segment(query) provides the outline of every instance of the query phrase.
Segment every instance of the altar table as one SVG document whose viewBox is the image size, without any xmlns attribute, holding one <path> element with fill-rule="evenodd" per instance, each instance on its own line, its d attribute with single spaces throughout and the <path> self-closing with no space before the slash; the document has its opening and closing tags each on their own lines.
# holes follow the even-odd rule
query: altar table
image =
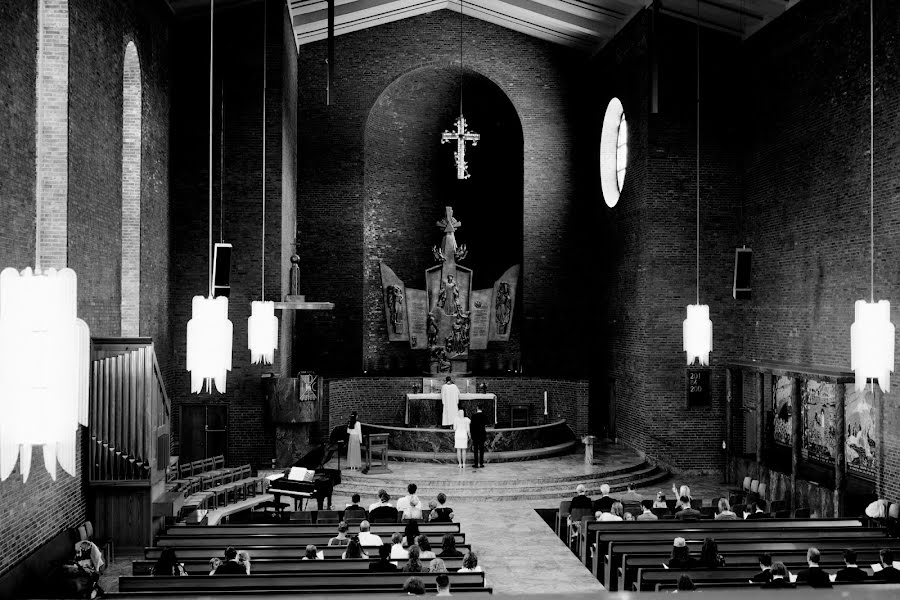
<svg viewBox="0 0 900 600">
<path fill-rule="evenodd" d="M 489 400 L 493 402 L 493 423 L 497 424 L 497 398 L 496 394 L 490 393 L 459 393 L 459 400 Z M 423 400 L 434 400 L 441 401 L 441 393 L 410 393 L 406 395 L 405 416 L 405 424 L 409 425 L 410 416 L 409 409 L 410 401 Z"/>
</svg>

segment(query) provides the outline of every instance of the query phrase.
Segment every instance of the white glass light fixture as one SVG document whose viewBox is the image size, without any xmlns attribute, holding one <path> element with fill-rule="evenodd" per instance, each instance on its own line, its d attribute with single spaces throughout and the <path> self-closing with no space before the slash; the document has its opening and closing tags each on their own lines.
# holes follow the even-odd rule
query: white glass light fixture
<svg viewBox="0 0 900 600">
<path fill-rule="evenodd" d="M 9 477 L 18 458 L 23 481 L 27 481 L 30 473 L 32 447 L 42 445 L 45 468 L 55 481 L 57 463 L 70 475 L 76 475 L 76 437 L 78 424 L 88 425 L 89 333 L 87 324 L 76 317 L 77 297 L 77 277 L 72 269 L 39 271 L 27 268 L 20 272 L 8 267 L 0 273 L 0 482 Z"/>
<path fill-rule="evenodd" d="M 224 393 L 226 389 L 227 372 L 232 369 L 232 345 L 233 327 L 228 318 L 228 298 L 223 296 L 215 297 L 194 296 L 192 300 L 192 317 L 187 326 L 187 368 L 191 373 L 191 393 L 201 393 L 206 382 L 208 392 L 212 393 L 212 382 L 218 392 Z"/>
<path fill-rule="evenodd" d="M 261 300 L 251 302 L 251 315 L 248 319 L 248 346 L 251 353 L 251 363 L 256 364 L 272 364 L 274 360 L 274 353 L 278 346 L 278 320 L 274 313 L 274 302 L 265 301 L 265 233 L 266 205 L 266 94 L 267 84 L 266 75 L 267 10 L 264 2 L 263 53 L 263 87 L 262 110 L 262 206 L 261 267 Z"/>
<path fill-rule="evenodd" d="M 611 208 L 617 204 L 623 186 L 627 168 L 628 146 L 628 130 L 623 107 L 620 100 L 614 97 L 608 104 L 602 125 L 600 147 L 600 170 L 602 193 L 607 206 Z"/>
<path fill-rule="evenodd" d="M 870 0 L 870 188 L 870 301 L 858 300 L 855 304 L 855 321 L 851 327 L 851 368 L 855 373 L 855 389 L 862 392 L 871 378 L 874 387 L 876 380 L 884 393 L 890 392 L 890 375 L 894 368 L 895 329 L 890 320 L 890 303 L 886 300 L 874 301 L 874 103 L 874 25 L 873 2 Z"/>
<path fill-rule="evenodd" d="M 687 317 L 683 322 L 683 347 L 686 354 L 688 366 L 697 361 L 704 366 L 709 365 L 709 356 L 712 349 L 712 325 L 709 315 L 709 305 L 700 304 L 699 292 L 700 221 L 700 64 L 699 3 L 698 1 L 697 38 L 697 110 L 696 117 L 697 121 L 696 134 L 696 270 L 695 275 L 697 304 L 687 305 Z"/>
<path fill-rule="evenodd" d="M 227 372 L 232 369 L 232 351 L 233 325 L 228 319 L 228 298 L 224 296 L 215 297 L 213 281 L 213 252 L 212 229 L 213 194 L 213 85 L 214 47 L 213 4 L 214 0 L 210 0 L 210 75 L 209 98 L 209 206 L 208 229 L 209 268 L 208 272 L 209 284 L 208 297 L 194 296 L 192 300 L 192 317 L 187 326 L 186 363 L 187 370 L 191 372 L 191 393 L 201 393 L 205 387 L 212 394 L 213 383 L 218 392 L 224 393 L 226 389 Z"/>
</svg>

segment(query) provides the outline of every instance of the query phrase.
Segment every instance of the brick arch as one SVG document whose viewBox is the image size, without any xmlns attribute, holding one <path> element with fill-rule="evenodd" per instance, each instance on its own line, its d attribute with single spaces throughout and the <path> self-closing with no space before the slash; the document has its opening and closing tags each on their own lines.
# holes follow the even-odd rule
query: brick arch
<svg viewBox="0 0 900 600">
<path fill-rule="evenodd" d="M 142 95 L 141 70 L 138 49 L 132 39 L 126 45 L 123 58 L 122 131 L 122 176 L 121 186 L 122 204 L 121 237 L 122 258 L 121 263 L 121 335 L 126 336 L 139 336 L 140 296 L 141 160 Z"/>
<path fill-rule="evenodd" d="M 474 289 L 488 288 L 508 267 L 522 262 L 524 175 L 524 150 L 522 124 L 514 103 L 497 83 L 476 70 L 438 63 L 408 70 L 385 87 L 370 109 L 364 128 L 364 172 L 363 193 L 364 345 L 365 369 L 370 371 L 415 372 L 423 369 L 424 353 L 410 350 L 408 343 L 388 342 L 381 295 L 380 260 L 384 260 L 408 286 L 424 290 L 424 270 L 434 264 L 429 248 L 440 241 L 441 232 L 434 226 L 448 204 L 463 223 L 458 235 L 459 243 L 467 243 L 471 253 L 464 265 L 474 270 Z M 459 111 L 458 83 L 462 77 L 464 88 L 464 113 L 471 127 L 483 136 L 477 147 L 466 150 L 471 179 L 457 181 L 452 146 L 440 143 L 441 132 L 452 128 Z M 472 360 L 483 369 L 519 361 L 518 329 L 514 323 L 515 340 L 499 349 L 472 354 Z"/>
</svg>

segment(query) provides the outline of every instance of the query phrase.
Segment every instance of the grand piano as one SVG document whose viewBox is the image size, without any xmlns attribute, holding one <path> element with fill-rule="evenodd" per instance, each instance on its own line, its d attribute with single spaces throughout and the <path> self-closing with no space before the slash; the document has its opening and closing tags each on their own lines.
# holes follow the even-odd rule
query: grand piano
<svg viewBox="0 0 900 600">
<path fill-rule="evenodd" d="M 275 506 L 281 505 L 281 496 L 293 498 L 295 509 L 301 501 L 304 505 L 311 498 L 315 498 L 318 510 L 323 510 L 323 501 L 327 498 L 327 504 L 330 508 L 333 488 L 341 483 L 340 469 L 329 469 L 325 467 L 336 451 L 340 461 L 340 449 L 347 444 L 348 435 L 346 426 L 337 426 L 332 431 L 328 443 L 316 446 L 285 471 L 284 475 L 273 480 L 268 490 L 274 497 Z"/>
</svg>

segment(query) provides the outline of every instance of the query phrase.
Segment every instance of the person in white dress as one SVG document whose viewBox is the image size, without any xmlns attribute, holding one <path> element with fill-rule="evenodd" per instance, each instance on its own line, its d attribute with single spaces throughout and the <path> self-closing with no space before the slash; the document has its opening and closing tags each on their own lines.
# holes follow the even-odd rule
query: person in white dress
<svg viewBox="0 0 900 600">
<path fill-rule="evenodd" d="M 348 469 L 353 470 L 359 470 L 361 467 L 361 444 L 362 440 L 361 425 L 357 418 L 357 413 L 352 411 L 348 427 Z"/>
<path fill-rule="evenodd" d="M 442 410 L 442 426 L 450 426 L 454 424 L 458 409 L 458 402 L 460 393 L 459 389 L 455 384 L 450 376 L 447 376 L 445 382 L 441 388 Z"/>
<path fill-rule="evenodd" d="M 463 409 L 457 410 L 457 416 L 453 423 L 454 435 L 454 444 L 457 454 L 459 468 L 465 468 L 465 455 L 470 435 L 470 419 L 466 417 Z"/>
</svg>

